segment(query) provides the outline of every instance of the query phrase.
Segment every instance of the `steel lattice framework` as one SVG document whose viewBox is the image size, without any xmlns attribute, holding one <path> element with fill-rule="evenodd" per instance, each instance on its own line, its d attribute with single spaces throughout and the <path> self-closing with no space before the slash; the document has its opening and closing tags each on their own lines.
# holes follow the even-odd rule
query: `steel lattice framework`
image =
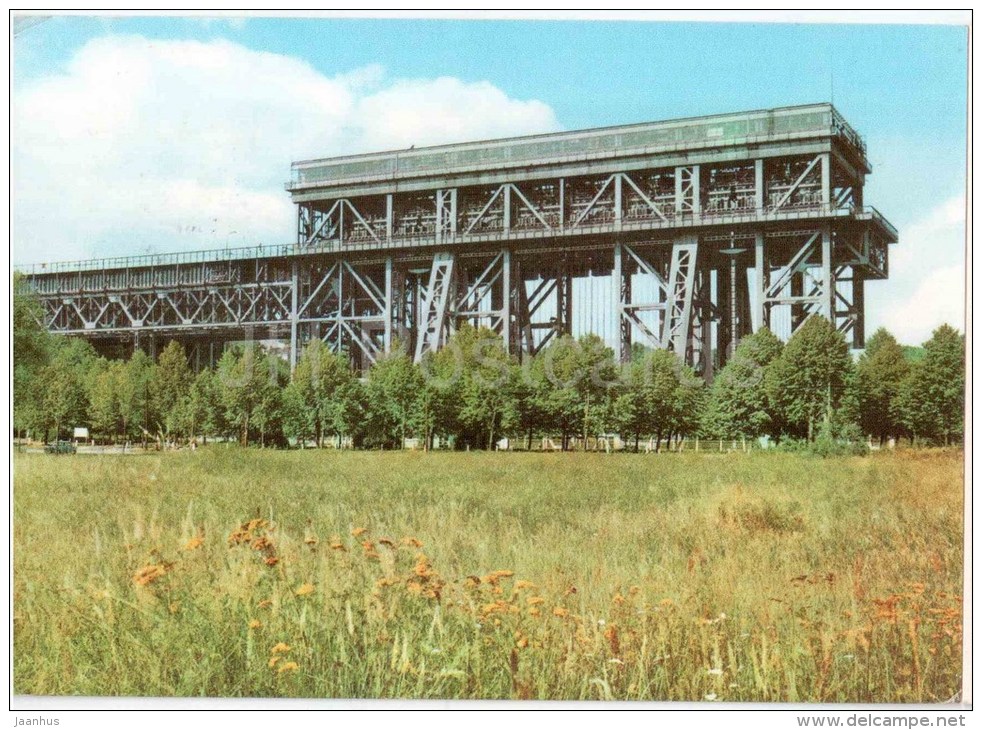
<svg viewBox="0 0 982 730">
<path fill-rule="evenodd" d="M 99 344 L 120 340 L 145 346 L 162 338 L 183 340 L 197 356 L 214 359 L 216 343 L 246 339 L 287 340 L 292 364 L 306 341 L 319 337 L 363 368 L 397 345 L 419 359 L 442 346 L 462 321 L 488 326 L 501 335 L 508 350 L 521 357 L 538 352 L 557 335 L 599 329 L 621 359 L 628 360 L 633 343 L 672 350 L 709 379 L 745 334 L 767 326 L 787 338 L 811 315 L 822 314 L 862 348 L 865 281 L 888 277 L 888 244 L 898 241 L 895 227 L 863 201 L 864 178 L 871 172 L 863 141 L 829 103 L 779 109 L 299 162 L 287 187 L 298 209 L 296 242 L 279 246 L 37 265 L 25 271 L 25 283 L 41 297 L 45 325 L 53 332 L 89 337 Z"/>
</svg>

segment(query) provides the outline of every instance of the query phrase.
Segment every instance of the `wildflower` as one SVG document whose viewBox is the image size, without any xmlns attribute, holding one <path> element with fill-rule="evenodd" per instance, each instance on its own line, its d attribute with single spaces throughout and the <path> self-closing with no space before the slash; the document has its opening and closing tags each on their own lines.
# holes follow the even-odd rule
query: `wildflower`
<svg viewBox="0 0 982 730">
<path fill-rule="evenodd" d="M 532 589 L 536 587 L 532 582 L 525 580 L 517 580 L 514 585 L 514 590 L 518 591 L 526 589 Z"/>
<path fill-rule="evenodd" d="M 310 583 L 304 583 L 295 591 L 295 595 L 300 596 L 305 596 L 310 594 L 314 592 L 314 586 Z"/>
<path fill-rule="evenodd" d="M 264 551 L 271 550 L 273 546 L 270 540 L 266 537 L 260 537 L 252 541 L 251 546 L 254 550 L 260 551 Z"/>
<path fill-rule="evenodd" d="M 200 548 L 204 541 L 200 536 L 195 536 L 190 539 L 185 545 L 184 549 L 188 551 L 192 551 Z"/>
<path fill-rule="evenodd" d="M 338 537 L 333 537 L 330 543 L 330 548 L 334 550 L 342 551 L 346 551 L 345 547 Z"/>
<path fill-rule="evenodd" d="M 351 535 L 356 538 L 368 532 L 367 528 L 359 527 L 355 528 L 351 531 Z"/>
<path fill-rule="evenodd" d="M 267 557 L 264 562 L 268 566 L 272 567 L 278 564 L 280 558 L 276 557 Z"/>
<path fill-rule="evenodd" d="M 624 603 L 626 599 L 618 592 L 612 599 L 612 603 L 619 605 Z"/>
<path fill-rule="evenodd" d="M 414 568 L 414 573 L 421 578 L 429 578 L 433 573 L 428 558 L 424 555 L 419 555 L 417 558 L 416 564 Z"/>
<path fill-rule="evenodd" d="M 557 606 L 553 610 L 553 615 L 559 617 L 564 617 L 568 616 L 568 612 L 565 608 Z"/>
<path fill-rule="evenodd" d="M 544 598 L 537 596 L 530 596 L 526 601 L 529 606 L 534 606 L 542 604 L 546 601 Z"/>
<path fill-rule="evenodd" d="M 720 676 L 723 674 L 723 670 L 720 668 L 712 668 L 707 670 L 707 673 L 712 676 Z"/>
<path fill-rule="evenodd" d="M 251 629 L 256 629 L 261 628 L 262 624 L 259 620 L 255 619 L 249 620 L 248 627 Z"/>
<path fill-rule="evenodd" d="M 273 668 L 280 659 L 282 657 L 276 656 L 274 656 L 269 659 L 268 664 L 268 668 Z"/>
<path fill-rule="evenodd" d="M 412 580 L 407 582 L 407 590 L 410 594 L 414 595 L 418 595 L 422 593 L 423 587 L 421 583 Z"/>
<path fill-rule="evenodd" d="M 534 607 L 529 609 L 529 614 L 532 616 L 539 616 L 541 612 L 540 611 L 537 607 Z"/>
<path fill-rule="evenodd" d="M 424 544 L 414 537 L 406 537 L 401 540 L 401 544 L 407 546 L 418 548 L 422 548 Z"/>
<path fill-rule="evenodd" d="M 528 646 L 529 642 L 528 638 L 522 635 L 516 642 L 516 646 L 519 648 L 525 648 Z"/>
<path fill-rule="evenodd" d="M 670 607 L 674 605 L 672 599 L 668 598 L 663 598 L 659 603 L 660 606 L 666 608 Z"/>
<path fill-rule="evenodd" d="M 464 581 L 464 586 L 467 588 L 474 588 L 478 587 L 481 583 L 481 579 L 479 577 L 471 575 L 466 577 Z"/>
<path fill-rule="evenodd" d="M 283 642 L 280 642 L 273 646 L 271 650 L 271 654 L 280 654 L 289 652 L 292 649 L 289 645 Z"/>
<path fill-rule="evenodd" d="M 704 699 L 708 701 L 714 701 L 717 699 L 717 695 L 714 693 L 710 693 L 706 695 L 705 695 Z"/>
<path fill-rule="evenodd" d="M 599 627 L 603 628 L 606 624 L 606 620 L 602 618 L 597 621 Z"/>
<path fill-rule="evenodd" d="M 173 564 L 165 563 L 160 564 L 154 564 L 146 566 L 135 573 L 133 579 L 136 584 L 141 586 L 145 586 L 153 582 L 167 573 Z"/>
<path fill-rule="evenodd" d="M 279 674 L 290 671 L 296 671 L 298 668 L 298 663 L 291 661 L 283 663 L 279 668 L 278 671 Z"/>
</svg>

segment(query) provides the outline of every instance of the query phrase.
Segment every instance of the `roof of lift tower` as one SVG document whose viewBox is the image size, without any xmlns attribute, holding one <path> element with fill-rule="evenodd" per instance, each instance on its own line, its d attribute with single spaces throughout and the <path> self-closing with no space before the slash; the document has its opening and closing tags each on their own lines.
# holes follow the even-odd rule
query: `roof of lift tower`
<svg viewBox="0 0 982 730">
<path fill-rule="evenodd" d="M 722 114 L 491 140 L 479 141 L 298 161 L 292 163 L 292 180 L 284 186 L 292 193 L 301 195 L 311 189 L 427 176 L 532 167 L 688 150 L 709 150 L 729 147 L 835 138 L 839 139 L 852 160 L 863 172 L 871 172 L 864 141 L 829 102 L 816 104 Z"/>
</svg>

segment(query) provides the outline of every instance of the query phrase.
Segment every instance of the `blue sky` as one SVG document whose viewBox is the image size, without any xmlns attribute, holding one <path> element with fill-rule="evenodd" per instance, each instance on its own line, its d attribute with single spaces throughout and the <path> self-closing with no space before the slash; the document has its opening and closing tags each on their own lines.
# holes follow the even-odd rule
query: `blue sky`
<svg viewBox="0 0 982 730">
<path fill-rule="evenodd" d="M 867 180 L 866 199 L 899 226 L 902 243 L 893 249 L 891 280 L 868 286 L 869 331 L 883 323 L 909 343 L 921 342 L 943 320 L 961 327 L 965 177 L 967 29 L 959 26 L 736 23 L 314 19 L 248 19 L 59 17 L 23 31 L 14 41 L 14 261 L 25 262 L 290 240 L 293 234 L 288 197 L 282 188 L 292 158 L 368 151 L 410 141 L 418 144 L 597 126 L 833 100 L 845 117 L 866 139 L 874 172 Z M 62 202 L 53 217 L 52 197 Z M 38 226 L 38 217 L 58 219 Z"/>
</svg>

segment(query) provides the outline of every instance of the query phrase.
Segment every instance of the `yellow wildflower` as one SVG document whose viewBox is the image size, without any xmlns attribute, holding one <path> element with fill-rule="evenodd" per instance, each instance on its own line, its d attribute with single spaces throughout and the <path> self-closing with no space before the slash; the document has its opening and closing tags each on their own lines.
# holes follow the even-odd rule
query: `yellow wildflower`
<svg viewBox="0 0 982 730">
<path fill-rule="evenodd" d="M 314 586 L 310 583 L 304 583 L 295 591 L 295 595 L 300 596 L 304 596 L 308 595 L 314 591 Z"/>
</svg>

